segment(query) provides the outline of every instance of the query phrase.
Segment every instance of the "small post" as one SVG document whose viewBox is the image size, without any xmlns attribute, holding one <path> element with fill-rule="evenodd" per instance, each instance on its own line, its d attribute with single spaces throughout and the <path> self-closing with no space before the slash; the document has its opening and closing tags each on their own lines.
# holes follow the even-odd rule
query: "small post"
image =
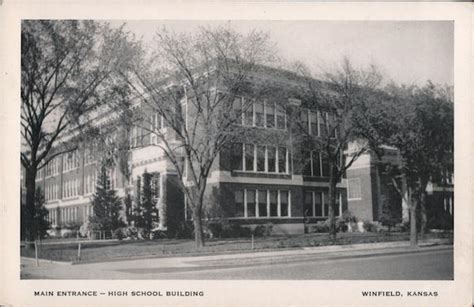
<svg viewBox="0 0 474 307">
<path fill-rule="evenodd" d="M 162 254 L 165 254 L 165 245 L 163 242 L 162 247 Z"/>
<path fill-rule="evenodd" d="M 254 235 L 252 232 L 251 241 L 251 248 L 253 251 L 254 247 Z"/>
<path fill-rule="evenodd" d="M 80 261 L 81 257 L 81 244 L 79 241 L 78 247 L 77 260 Z"/>
<path fill-rule="evenodd" d="M 34 242 L 35 252 L 36 265 L 37 267 L 39 266 L 38 253 L 38 246 L 36 238 Z"/>
</svg>

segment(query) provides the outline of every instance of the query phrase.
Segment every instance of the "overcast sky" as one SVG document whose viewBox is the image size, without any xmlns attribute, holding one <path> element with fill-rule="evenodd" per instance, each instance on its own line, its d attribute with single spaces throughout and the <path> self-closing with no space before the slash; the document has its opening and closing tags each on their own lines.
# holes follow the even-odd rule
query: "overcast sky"
<svg viewBox="0 0 474 307">
<path fill-rule="evenodd" d="M 339 62 L 343 56 L 348 56 L 355 65 L 365 66 L 372 63 L 381 68 L 387 79 L 400 83 L 410 84 L 415 83 L 421 85 L 430 80 L 436 83 L 453 85 L 454 41 L 454 32 L 453 22 L 446 21 L 295 21 L 230 21 L 231 27 L 240 32 L 248 32 L 251 28 L 270 32 L 271 38 L 277 46 L 279 54 L 289 62 L 300 61 L 308 65 L 317 72 L 327 69 Z M 152 43 L 155 30 L 164 27 L 177 32 L 193 31 L 200 25 L 215 25 L 230 22 L 226 21 L 112 21 L 111 25 L 116 26 L 126 22 L 126 29 L 136 34 L 138 38 L 142 37 L 145 42 Z"/>
</svg>

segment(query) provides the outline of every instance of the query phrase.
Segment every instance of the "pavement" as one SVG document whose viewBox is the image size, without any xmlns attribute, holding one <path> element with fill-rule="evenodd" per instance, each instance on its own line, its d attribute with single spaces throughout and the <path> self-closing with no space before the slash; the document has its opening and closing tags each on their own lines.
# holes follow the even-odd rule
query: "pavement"
<svg viewBox="0 0 474 307">
<path fill-rule="evenodd" d="M 143 259 L 129 259 L 125 260 L 95 263 L 69 263 L 40 260 L 37 267 L 35 259 L 21 257 L 21 279 L 166 279 L 170 278 L 185 279 L 189 276 L 219 276 L 215 279 L 225 279 L 227 270 L 250 270 L 262 267 L 268 267 L 267 273 L 272 271 L 272 266 L 282 268 L 286 266 L 294 266 L 298 264 L 311 263 L 315 264 L 325 261 L 334 261 L 348 259 L 366 259 L 372 257 L 414 255 L 418 254 L 439 253 L 446 255 L 452 252 L 452 247 L 447 240 L 438 239 L 420 242 L 418 248 L 411 248 L 408 241 L 360 244 L 336 246 L 309 247 L 296 250 L 282 250 L 258 252 L 195 256 L 166 257 Z M 198 274 L 207 272 L 218 272 L 221 274 Z M 266 274 L 260 277 L 265 280 Z M 292 279 L 298 279 L 297 275 Z"/>
</svg>

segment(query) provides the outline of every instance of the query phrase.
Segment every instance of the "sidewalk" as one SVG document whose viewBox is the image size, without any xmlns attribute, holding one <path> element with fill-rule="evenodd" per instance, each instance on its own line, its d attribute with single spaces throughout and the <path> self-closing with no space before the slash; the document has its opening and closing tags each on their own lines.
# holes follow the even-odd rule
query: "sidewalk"
<svg viewBox="0 0 474 307">
<path fill-rule="evenodd" d="M 153 278 L 160 279 L 159 275 L 164 273 L 191 270 L 200 270 L 226 268 L 245 266 L 265 265 L 279 263 L 288 263 L 301 261 L 316 260 L 338 259 L 356 257 L 363 257 L 373 255 L 411 253 L 416 253 L 436 249 L 451 249 L 453 246 L 441 246 L 449 242 L 439 239 L 421 242 L 418 248 L 411 249 L 408 242 L 394 242 L 333 246 L 315 247 L 292 250 L 258 252 L 246 253 L 197 256 L 187 256 L 140 259 L 130 259 L 118 261 L 69 265 L 63 263 L 41 260 L 38 267 L 35 260 L 30 258 L 21 258 L 21 277 L 27 279 L 128 279 Z M 154 273 L 147 273 L 138 275 L 134 272 L 145 271 L 152 268 Z"/>
</svg>

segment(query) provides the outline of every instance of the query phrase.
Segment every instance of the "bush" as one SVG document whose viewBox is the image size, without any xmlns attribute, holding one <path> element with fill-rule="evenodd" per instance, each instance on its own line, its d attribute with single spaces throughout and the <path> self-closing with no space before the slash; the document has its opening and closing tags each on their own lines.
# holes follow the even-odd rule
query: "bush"
<svg viewBox="0 0 474 307">
<path fill-rule="evenodd" d="M 343 218 L 341 218 L 336 220 L 336 228 L 338 232 L 346 232 L 348 230 L 348 226 L 347 224 L 348 222 Z"/>
<path fill-rule="evenodd" d="M 126 238 L 130 239 L 131 237 L 131 233 L 128 227 L 121 227 L 123 228 L 119 228 L 114 231 L 113 232 L 113 238 L 120 240 L 126 239 Z"/>
<path fill-rule="evenodd" d="M 210 237 L 216 238 L 220 238 L 221 237 L 224 226 L 222 222 L 212 222 L 207 225 L 207 229 L 210 234 Z"/>
<path fill-rule="evenodd" d="M 329 228 L 326 222 L 327 221 L 318 221 L 316 224 L 309 226 L 309 233 L 327 233 L 329 230 Z"/>
<path fill-rule="evenodd" d="M 77 236 L 77 232 L 75 231 L 67 231 L 63 233 L 61 237 L 64 238 L 76 238 Z"/>
<path fill-rule="evenodd" d="M 192 222 L 188 221 L 182 221 L 178 226 L 176 230 L 175 237 L 177 239 L 190 239 L 194 238 L 194 226 Z"/>
<path fill-rule="evenodd" d="M 346 223 L 353 222 L 351 223 L 356 223 L 358 221 L 357 217 L 353 215 L 350 211 L 347 210 L 343 212 L 342 217 L 342 221 L 343 219 Z"/>
<path fill-rule="evenodd" d="M 273 226 L 270 222 L 269 224 L 263 225 L 259 225 L 254 228 L 253 231 L 254 236 L 257 237 L 270 236 L 272 231 Z"/>
<path fill-rule="evenodd" d="M 167 231 L 162 229 L 158 229 L 156 230 L 152 230 L 151 235 L 152 235 L 152 239 L 155 240 L 159 239 L 163 239 L 167 238 Z"/>
<path fill-rule="evenodd" d="M 364 229 L 368 232 L 376 232 L 378 227 L 377 228 L 377 224 L 369 221 L 364 221 L 363 224 Z"/>
<path fill-rule="evenodd" d="M 231 223 L 231 224 L 224 225 L 224 226 L 221 233 L 221 237 L 224 238 L 228 238 L 247 237 L 251 237 L 252 233 L 251 229 L 247 227 L 243 227 L 240 225 L 235 223 Z"/>
</svg>

